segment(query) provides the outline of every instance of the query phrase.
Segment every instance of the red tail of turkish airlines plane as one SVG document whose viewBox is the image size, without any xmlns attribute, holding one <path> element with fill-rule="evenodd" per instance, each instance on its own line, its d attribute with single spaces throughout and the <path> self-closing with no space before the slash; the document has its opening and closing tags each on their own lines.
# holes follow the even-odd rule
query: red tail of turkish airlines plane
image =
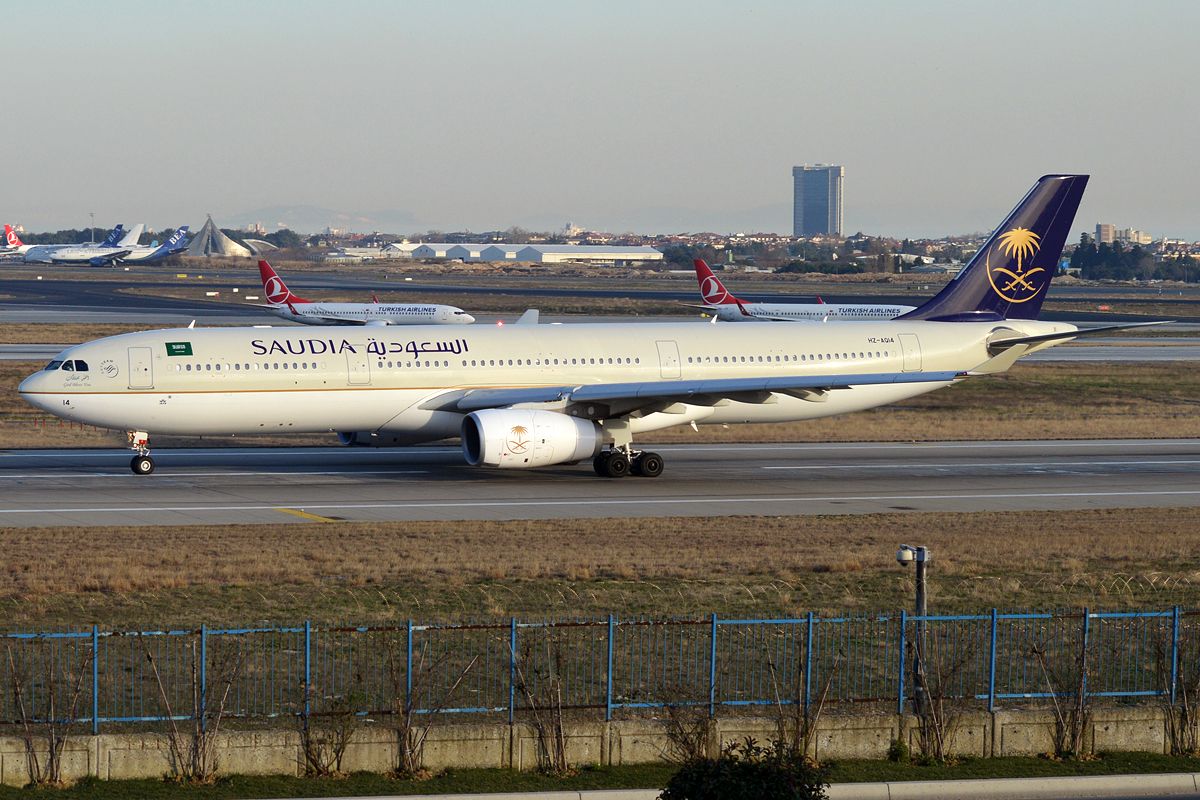
<svg viewBox="0 0 1200 800">
<path fill-rule="evenodd" d="M 703 259 L 694 259 L 694 265 L 701 295 L 705 302 L 711 305 L 725 305 L 736 304 L 740 305 L 744 302 L 732 295 L 715 275 Z"/>
<path fill-rule="evenodd" d="M 311 302 L 292 294 L 282 279 L 277 274 L 266 260 L 259 260 L 258 264 L 262 281 L 265 299 L 273 305 L 281 305 L 293 303 L 306 303 Z"/>
<path fill-rule="evenodd" d="M 23 242 L 19 238 L 16 233 L 9 224 L 5 224 L 4 228 L 5 232 L 5 237 L 7 245 L 11 247 L 19 247 L 23 246 Z"/>
</svg>

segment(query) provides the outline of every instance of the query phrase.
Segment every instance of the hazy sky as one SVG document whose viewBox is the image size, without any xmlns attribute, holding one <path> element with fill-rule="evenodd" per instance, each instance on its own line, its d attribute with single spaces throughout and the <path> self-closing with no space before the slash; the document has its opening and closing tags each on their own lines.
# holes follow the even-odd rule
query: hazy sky
<svg viewBox="0 0 1200 800">
<path fill-rule="evenodd" d="M 1090 229 L 1098 221 L 1200 240 L 1200 2 L 1188 2 L 799 2 L 565 2 L 369 2 L 102 2 L 44 2 L 8 6 L 1 60 L 7 97 L 3 120 L 0 218 L 37 230 L 85 226 L 93 210 L 98 224 L 201 225 L 207 212 L 226 226 L 252 221 L 298 224 L 329 209 L 365 218 L 351 228 L 399 231 L 560 227 L 569 220 L 590 228 L 637 232 L 766 230 L 791 233 L 791 165 L 812 161 L 844 164 L 846 232 L 933 236 L 992 228 L 1041 173 L 1064 171 L 1093 175 L 1075 229 Z"/>
</svg>

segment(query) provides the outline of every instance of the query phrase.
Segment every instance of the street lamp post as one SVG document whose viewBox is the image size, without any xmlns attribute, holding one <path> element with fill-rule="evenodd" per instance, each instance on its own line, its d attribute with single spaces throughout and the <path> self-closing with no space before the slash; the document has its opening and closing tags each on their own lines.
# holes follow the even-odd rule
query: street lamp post
<svg viewBox="0 0 1200 800">
<path fill-rule="evenodd" d="M 94 244 L 95 240 L 94 237 L 95 233 L 94 220 L 95 212 L 89 212 L 90 220 L 90 226 L 89 231 L 90 243 Z"/>
<path fill-rule="evenodd" d="M 915 564 L 915 613 L 917 618 L 915 626 L 913 669 L 914 683 L 913 701 L 915 714 L 919 716 L 924 712 L 927 692 L 925 650 L 925 636 L 927 609 L 927 566 L 932 558 L 931 550 L 923 546 L 913 547 L 904 543 L 897 552 L 895 557 L 900 565 Z"/>
</svg>

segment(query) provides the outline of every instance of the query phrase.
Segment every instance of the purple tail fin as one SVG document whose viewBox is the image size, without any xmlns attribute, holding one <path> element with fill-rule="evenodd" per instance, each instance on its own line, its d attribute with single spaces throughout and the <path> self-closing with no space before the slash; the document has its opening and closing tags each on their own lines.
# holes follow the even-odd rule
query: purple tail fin
<svg viewBox="0 0 1200 800">
<path fill-rule="evenodd" d="M 939 294 L 921 306 L 899 318 L 938 321 L 963 321 L 993 319 L 1037 319 L 1088 180 L 1087 175 L 1049 175 L 1041 178 L 961 271 Z"/>
</svg>

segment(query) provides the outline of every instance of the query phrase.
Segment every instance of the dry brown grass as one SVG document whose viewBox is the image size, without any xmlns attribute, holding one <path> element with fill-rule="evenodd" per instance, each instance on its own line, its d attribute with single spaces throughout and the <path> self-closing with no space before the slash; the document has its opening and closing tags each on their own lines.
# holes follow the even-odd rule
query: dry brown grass
<svg viewBox="0 0 1200 800">
<path fill-rule="evenodd" d="M 22 323 L 0 325 L 0 344 L 60 344 L 69 345 L 115 335 L 137 331 L 161 329 L 163 325 L 149 324 L 85 323 L 72 324 Z"/>
<path fill-rule="evenodd" d="M 912 574 L 895 565 L 893 554 L 900 541 L 933 547 L 931 606 L 936 610 L 1088 605 L 1093 607 L 1195 605 L 1200 591 L 1200 508 L 1146 510 L 898 514 L 815 517 L 740 517 L 703 521 L 687 518 L 473 522 L 357 523 L 149 528 L 57 528 L 0 530 L 5 559 L 0 576 L 0 613 L 13 624 L 245 623 L 260 620 L 378 621 L 411 617 L 425 620 L 538 615 L 653 614 L 796 614 L 810 610 L 887 609 L 909 604 Z"/>
</svg>

